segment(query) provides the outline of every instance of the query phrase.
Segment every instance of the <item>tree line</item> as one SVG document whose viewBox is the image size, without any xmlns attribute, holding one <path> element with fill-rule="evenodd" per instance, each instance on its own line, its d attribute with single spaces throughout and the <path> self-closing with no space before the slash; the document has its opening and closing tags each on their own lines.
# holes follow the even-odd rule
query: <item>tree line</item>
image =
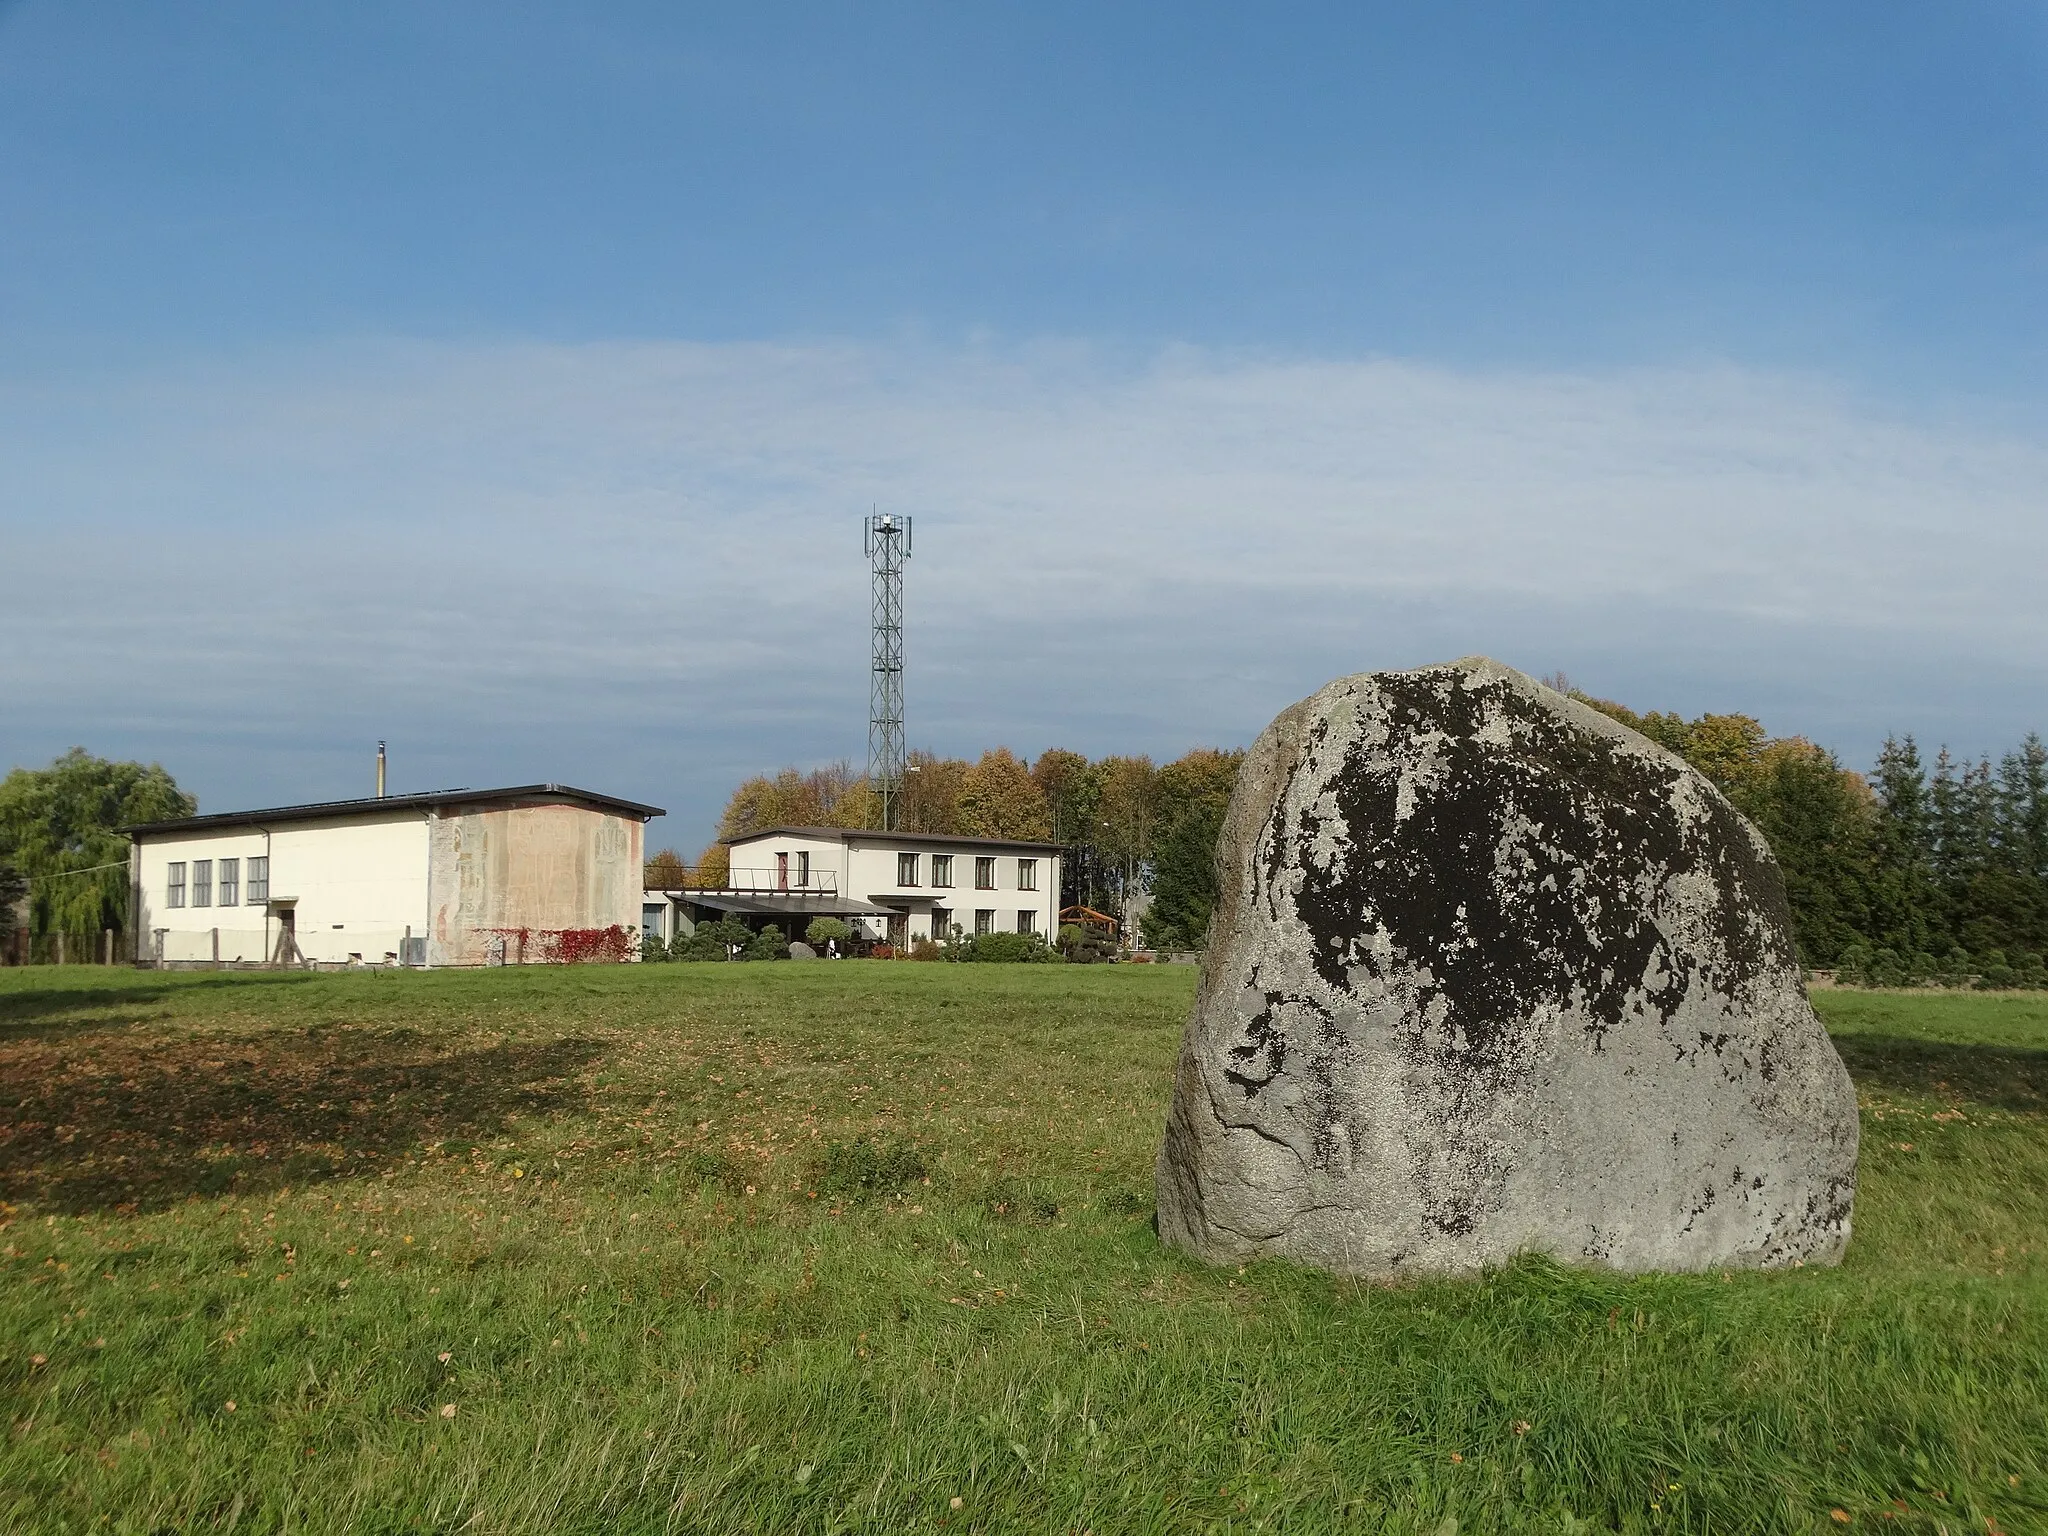
<svg viewBox="0 0 2048 1536">
<path fill-rule="evenodd" d="M 1887 985 L 1979 977 L 1987 985 L 2048 985 L 2048 749 L 2035 732 L 1997 760 L 1959 758 L 1943 745 L 1929 765 L 1913 736 L 1888 738 L 1868 775 L 1847 769 L 1834 754 L 1801 737 L 1770 738 L 1757 720 L 1742 714 L 1704 714 L 1690 721 L 1671 713 L 1638 714 L 1622 705 L 1570 690 L 1578 699 L 1631 727 L 1700 768 L 1764 834 L 1783 869 L 1801 958 L 1809 966 L 1840 969 L 1848 980 Z"/>
<path fill-rule="evenodd" d="M 2048 984 L 2048 747 L 2035 732 L 1998 758 L 1957 756 L 1944 745 L 1929 759 L 1911 735 L 1889 739 L 1868 774 L 1847 769 L 1833 753 L 1800 736 L 1772 738 L 1751 715 L 1644 712 L 1576 690 L 1560 675 L 1549 682 L 1684 758 L 1712 780 L 1767 836 L 1783 869 L 1802 961 L 1879 984 L 1978 977 L 1991 984 Z M 1214 850 L 1243 751 L 1202 747 L 1160 766 L 1145 756 L 1089 757 L 1054 747 L 1029 762 L 1000 746 L 973 760 L 912 752 L 901 801 L 901 825 L 911 831 L 1046 841 L 1064 848 L 1061 901 L 1124 916 L 1143 909 L 1141 939 L 1158 949 L 1200 948 L 1215 899 Z M 0 783 L 0 940 L 23 917 L 34 934 L 67 933 L 82 942 L 127 924 L 127 825 L 196 814 L 196 803 L 161 765 L 108 761 L 77 747 L 43 769 L 14 768 Z M 713 843 L 691 864 L 667 849 L 648 863 L 650 884 L 720 885 L 728 876 L 725 840 L 773 825 L 872 826 L 878 819 L 870 786 L 848 764 L 749 778 L 731 794 Z"/>
<path fill-rule="evenodd" d="M 2048 985 L 2048 750 L 2036 732 L 1999 758 L 1960 759 L 1943 746 L 1928 763 L 1912 735 L 1889 739 L 1868 775 L 1846 768 L 1832 752 L 1801 736 L 1771 737 L 1757 718 L 1739 713 L 1644 712 L 1585 693 L 1559 675 L 1548 682 L 1690 762 L 1719 788 L 1768 838 L 1784 874 L 1800 958 L 1809 967 L 1838 969 L 1846 980 L 1888 985 L 1978 978 L 1987 985 Z M 1062 905 L 1086 905 L 1120 916 L 1141 907 L 1143 942 L 1159 949 L 1201 948 L 1215 900 L 1214 852 L 1243 751 L 1204 747 L 1162 766 L 1143 756 L 1087 757 L 1055 747 L 1029 763 L 1000 747 L 974 761 L 913 752 L 902 800 L 904 830 L 1042 840 L 1064 847 Z M 777 824 L 864 828 L 878 820 L 865 779 L 846 764 L 805 773 L 792 769 L 746 780 L 729 800 L 713 843 L 691 868 L 672 850 L 658 855 L 649 870 L 716 884 L 726 877 L 724 840 Z"/>
</svg>

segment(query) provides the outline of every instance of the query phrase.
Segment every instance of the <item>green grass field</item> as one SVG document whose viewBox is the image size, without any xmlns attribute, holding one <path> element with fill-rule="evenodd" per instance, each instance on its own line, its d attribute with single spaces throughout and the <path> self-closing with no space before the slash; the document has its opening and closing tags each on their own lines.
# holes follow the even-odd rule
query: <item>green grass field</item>
<svg viewBox="0 0 2048 1536">
<path fill-rule="evenodd" d="M 1631 1279 L 1526 1260 L 1480 1283 L 1373 1287 L 1274 1264 L 1214 1271 L 1160 1248 L 1151 1230 L 1151 1168 L 1193 974 L 1184 968 L 943 966 L 864 963 L 293 976 L 20 970 L 0 974 L 0 1527 L 8 1531 L 1394 1531 L 2048 1531 L 2048 999 L 1819 993 L 1865 1105 L 1855 1240 L 1842 1269 Z"/>
</svg>

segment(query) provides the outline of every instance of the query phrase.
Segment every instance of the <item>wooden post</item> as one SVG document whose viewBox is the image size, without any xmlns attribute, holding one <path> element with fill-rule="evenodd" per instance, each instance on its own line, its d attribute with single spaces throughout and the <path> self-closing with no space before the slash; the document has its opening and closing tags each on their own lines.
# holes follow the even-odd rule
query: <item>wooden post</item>
<svg viewBox="0 0 2048 1536">
<path fill-rule="evenodd" d="M 103 931 L 102 948 L 102 964 L 108 966 L 113 965 L 114 951 L 114 930 L 106 927 Z"/>
<path fill-rule="evenodd" d="M 55 963 L 60 966 L 66 964 L 66 934 L 60 929 L 56 936 L 56 958 Z"/>
<path fill-rule="evenodd" d="M 220 930 L 216 927 L 211 930 L 212 958 L 212 967 L 217 970 L 220 965 Z"/>
</svg>

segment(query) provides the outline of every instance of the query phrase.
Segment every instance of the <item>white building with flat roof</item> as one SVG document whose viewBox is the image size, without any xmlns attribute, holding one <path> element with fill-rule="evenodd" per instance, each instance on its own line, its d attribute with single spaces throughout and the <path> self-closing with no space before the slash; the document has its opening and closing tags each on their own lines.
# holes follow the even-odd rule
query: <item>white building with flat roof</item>
<svg viewBox="0 0 2048 1536">
<path fill-rule="evenodd" d="M 1061 882 L 1061 849 L 1050 843 L 935 834 L 788 826 L 763 829 L 729 841 L 728 881 L 722 890 L 648 891 L 647 930 L 668 939 L 697 913 L 729 913 L 751 922 L 774 919 L 791 938 L 798 938 L 811 916 L 841 916 L 871 937 L 902 945 L 918 938 L 944 938 L 955 925 L 968 934 L 998 931 L 1035 933 L 1050 940 L 1056 934 Z"/>
<path fill-rule="evenodd" d="M 604 929 L 639 933 L 645 823 L 661 809 L 554 783 L 493 790 L 456 790 L 207 815 L 131 827 L 131 894 L 136 960 L 163 964 L 254 963 L 485 965 L 584 953 Z"/>
</svg>

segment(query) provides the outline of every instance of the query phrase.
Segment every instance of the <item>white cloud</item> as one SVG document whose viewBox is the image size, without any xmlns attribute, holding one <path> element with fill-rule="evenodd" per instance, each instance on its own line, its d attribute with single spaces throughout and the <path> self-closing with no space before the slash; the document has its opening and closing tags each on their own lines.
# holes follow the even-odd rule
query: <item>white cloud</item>
<svg viewBox="0 0 2048 1536">
<path fill-rule="evenodd" d="M 1861 755 L 1888 726 L 1995 747 L 2036 721 L 2048 627 L 2037 593 L 2048 537 L 2039 506 L 2048 457 L 2027 431 L 1887 412 L 1817 380 L 1713 368 L 1564 375 L 1459 372 L 1390 360 L 1296 359 L 1179 351 L 1133 359 L 1084 347 L 386 343 L 214 362 L 152 372 L 0 386 L 0 528 L 9 550 L 0 640 L 18 658 L 0 682 L 6 750 L 23 761 L 76 740 L 165 758 L 215 804 L 346 792 L 365 736 L 404 737 L 427 776 L 473 782 L 554 776 L 669 801 L 692 837 L 738 771 L 863 749 L 866 592 L 856 522 L 871 502 L 920 519 L 910 579 L 911 736 L 956 751 L 995 741 L 1175 752 L 1202 740 L 1244 740 L 1280 707 L 1338 672 L 1485 650 L 1652 704 L 1749 708 Z"/>
</svg>

